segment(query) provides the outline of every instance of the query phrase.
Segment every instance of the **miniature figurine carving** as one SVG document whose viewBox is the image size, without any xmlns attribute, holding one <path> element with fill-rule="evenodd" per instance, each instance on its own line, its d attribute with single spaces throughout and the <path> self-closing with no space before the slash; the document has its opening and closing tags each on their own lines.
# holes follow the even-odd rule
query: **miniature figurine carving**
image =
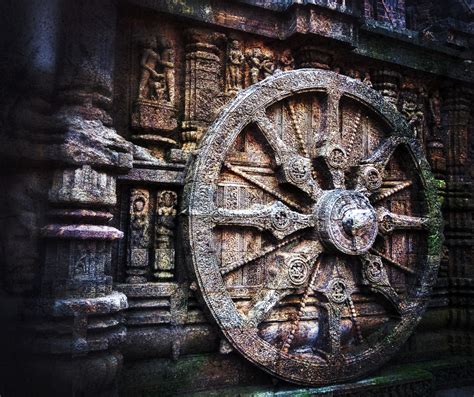
<svg viewBox="0 0 474 397">
<path fill-rule="evenodd" d="M 127 282 L 132 284 L 146 282 L 146 277 L 148 265 L 149 224 L 149 192 L 144 189 L 134 189 L 131 191 L 130 204 L 130 214 L 129 245 L 127 275 Z"/>
<path fill-rule="evenodd" d="M 161 280 L 170 279 L 174 277 L 175 257 L 174 241 L 173 243 L 175 225 L 177 198 L 177 194 L 172 191 L 165 190 L 158 193 L 157 198 L 157 210 L 156 231 L 155 246 L 154 277 Z"/>
<path fill-rule="evenodd" d="M 285 49 L 282 54 L 280 58 L 281 70 L 286 71 L 293 70 L 294 68 L 294 57 L 293 57 L 290 49 Z"/>
<path fill-rule="evenodd" d="M 439 129 L 441 126 L 441 100 L 438 89 L 433 94 L 429 101 L 430 112 L 431 118 L 431 122 L 434 129 Z"/>
<path fill-rule="evenodd" d="M 154 87 L 156 96 L 156 88 L 155 84 L 164 79 L 164 75 L 157 72 L 156 68 L 161 63 L 161 58 L 157 49 L 157 42 L 156 38 L 151 38 L 148 42 L 143 54 L 141 61 L 142 72 L 139 85 L 138 98 L 141 99 L 150 99 L 151 93 L 151 87 Z"/>
<path fill-rule="evenodd" d="M 160 53 L 158 46 L 158 40 L 152 37 L 148 42 L 143 54 L 140 65 L 142 69 L 141 77 L 139 82 L 138 99 L 143 100 L 164 101 L 174 103 L 174 51 L 168 43 L 165 43 Z"/>
<path fill-rule="evenodd" d="M 259 81 L 260 71 L 261 70 L 264 57 L 262 52 L 260 48 L 257 47 L 247 53 L 247 58 L 249 65 L 250 80 L 251 84 L 255 84 Z"/>
<path fill-rule="evenodd" d="M 275 68 L 275 64 L 272 55 L 267 55 L 262 52 L 261 48 L 257 47 L 246 53 L 246 55 L 249 66 L 250 83 L 254 84 L 261 80 L 270 76 L 274 74 Z"/>
<path fill-rule="evenodd" d="M 421 139 L 423 138 L 422 130 L 424 119 L 424 115 L 420 108 L 417 95 L 412 91 L 404 91 L 401 96 L 401 107 L 400 111 L 405 117 L 408 123 L 413 131 L 414 137 Z"/>
<path fill-rule="evenodd" d="M 370 87 L 374 86 L 373 85 L 371 81 L 371 78 L 369 72 L 365 72 L 363 80 L 362 80 L 364 84 L 365 84 Z"/>
<path fill-rule="evenodd" d="M 271 55 L 269 56 L 264 55 L 262 66 L 263 78 L 266 78 L 274 74 L 275 68 L 275 64 Z"/>
<path fill-rule="evenodd" d="M 242 68 L 244 60 L 244 55 L 240 48 L 240 44 L 238 40 L 232 40 L 229 45 L 228 56 L 226 68 L 226 75 L 227 79 L 226 84 L 226 88 L 227 92 L 234 93 L 242 88 Z"/>
<path fill-rule="evenodd" d="M 168 97 L 168 101 L 173 104 L 175 103 L 175 96 L 174 89 L 175 85 L 174 68 L 174 50 L 169 43 L 166 43 L 164 48 L 162 52 L 162 56 L 161 65 L 163 66 L 166 85 L 166 90 Z"/>
</svg>

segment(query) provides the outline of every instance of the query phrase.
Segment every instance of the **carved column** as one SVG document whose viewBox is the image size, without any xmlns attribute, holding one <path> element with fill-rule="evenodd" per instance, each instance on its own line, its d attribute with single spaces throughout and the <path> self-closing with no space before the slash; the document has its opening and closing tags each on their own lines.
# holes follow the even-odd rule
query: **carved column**
<svg viewBox="0 0 474 397">
<path fill-rule="evenodd" d="M 400 81 L 401 77 L 399 73 L 395 71 L 384 69 L 376 70 L 373 74 L 373 86 L 376 90 L 380 91 L 384 98 L 396 108 L 397 107 L 399 91 Z"/>
<path fill-rule="evenodd" d="M 185 103 L 184 120 L 182 124 L 182 137 L 183 145 L 182 149 L 185 153 L 194 150 L 208 124 L 214 119 L 216 111 L 224 102 L 226 98 L 222 95 L 223 89 L 223 78 L 221 69 L 221 51 L 218 46 L 226 38 L 223 34 L 190 28 L 185 34 L 187 43 L 185 48 L 186 54 Z"/>
<path fill-rule="evenodd" d="M 295 56 L 296 63 L 298 68 L 318 68 L 328 70 L 332 63 L 333 57 L 327 50 L 323 49 L 318 46 L 310 45 L 306 45 L 301 47 L 296 51 Z"/>
<path fill-rule="evenodd" d="M 442 113 L 442 129 L 445 135 L 447 158 L 447 174 L 445 208 L 445 241 L 447 252 L 447 278 L 444 283 L 450 302 L 448 321 L 449 330 L 448 341 L 451 351 L 456 354 L 472 354 L 474 347 L 472 336 L 472 332 L 474 325 L 471 314 L 474 306 L 474 301 L 471 290 L 474 286 L 474 268 L 473 261 L 474 231 L 473 216 L 474 202 L 473 198 L 472 163 L 469 152 L 472 136 L 472 91 L 464 87 L 453 85 L 448 85 L 441 91 L 443 102 L 441 109 Z"/>
<path fill-rule="evenodd" d="M 447 151 L 447 169 L 448 173 L 446 195 L 446 220 L 445 231 L 446 241 L 449 251 L 449 276 L 460 278 L 474 278 L 473 253 L 472 249 L 473 243 L 473 225 L 472 220 L 473 200 L 472 193 L 473 189 L 470 171 L 473 159 L 469 159 L 469 139 L 472 129 L 470 122 L 472 103 L 472 92 L 462 87 L 452 86 L 446 88 L 443 96 L 442 117 L 443 129 L 446 135 Z"/>
<path fill-rule="evenodd" d="M 127 307 L 126 295 L 114 291 L 110 274 L 112 244 L 124 234 L 108 224 L 112 216 L 110 211 L 116 204 L 116 174 L 130 169 L 132 162 L 132 145 L 119 136 L 112 127 L 111 108 L 116 10 L 114 0 L 78 2 L 70 0 L 60 3 L 61 10 L 58 61 L 58 77 L 56 91 L 58 107 L 53 118 L 61 123 L 61 134 L 56 145 L 48 148 L 55 156 L 56 168 L 49 194 L 48 224 L 41 229 L 44 240 L 44 259 L 38 298 L 26 305 L 24 323 L 30 336 L 25 346 L 28 353 L 23 369 L 32 383 L 28 388 L 40 394 L 59 395 L 111 395 L 116 393 L 116 384 L 123 360 L 119 348 L 127 331 L 121 323 L 120 311 Z"/>
</svg>

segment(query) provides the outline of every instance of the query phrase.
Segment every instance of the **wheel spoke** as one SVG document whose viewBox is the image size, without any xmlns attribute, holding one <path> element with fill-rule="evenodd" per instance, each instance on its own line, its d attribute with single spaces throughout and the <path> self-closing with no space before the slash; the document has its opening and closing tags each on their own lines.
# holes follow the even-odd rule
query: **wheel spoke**
<svg viewBox="0 0 474 397">
<path fill-rule="evenodd" d="M 319 242 L 313 241 L 305 251 L 291 254 L 287 253 L 282 254 L 275 262 L 277 267 L 273 269 L 265 286 L 261 288 L 252 300 L 250 309 L 247 315 L 247 324 L 254 327 L 258 326 L 268 315 L 276 304 L 282 299 L 296 289 L 301 288 L 315 282 L 312 276 L 310 281 L 310 269 L 315 263 L 322 251 L 322 247 Z M 313 271 L 313 277 L 318 273 L 317 266 Z"/>
<path fill-rule="evenodd" d="M 253 262 L 265 257 L 270 254 L 288 245 L 301 239 L 302 238 L 301 234 L 290 238 L 279 243 L 275 245 L 271 245 L 267 247 L 261 252 L 257 254 L 253 254 L 245 256 L 242 260 L 223 266 L 220 270 L 221 274 L 225 275 L 246 265 Z"/>
<path fill-rule="evenodd" d="M 411 216 L 393 213 L 383 208 L 377 208 L 377 218 L 378 222 L 379 230 L 382 234 L 389 234 L 396 230 L 404 229 L 409 230 L 422 230 L 426 228 L 428 224 L 428 218 Z"/>
<path fill-rule="evenodd" d="M 395 181 L 393 185 L 385 189 L 382 185 L 382 190 L 378 193 L 374 195 L 371 198 L 371 202 L 376 203 L 393 195 L 413 185 L 411 181 Z M 388 182 L 385 182 L 384 185 L 388 184 Z"/>
<path fill-rule="evenodd" d="M 390 159 L 397 148 L 400 144 L 406 143 L 406 138 L 402 137 L 391 137 L 384 140 L 373 152 L 369 157 L 365 159 L 360 162 L 362 164 L 369 164 L 385 168 Z"/>
<path fill-rule="evenodd" d="M 257 294 L 252 301 L 251 308 L 247 315 L 247 319 L 246 324 L 251 327 L 257 327 L 267 316 L 272 310 L 275 305 L 282 299 L 292 292 L 292 290 L 288 288 L 284 289 L 284 288 L 279 289 L 269 288 L 262 288 Z"/>
<path fill-rule="evenodd" d="M 299 304 L 299 308 L 295 319 L 292 321 L 289 334 L 288 334 L 286 339 L 282 346 L 282 351 L 287 353 L 290 347 L 295 335 L 299 328 L 300 320 L 307 303 L 308 298 L 313 291 L 313 287 L 317 277 L 319 274 L 319 267 L 320 261 L 318 260 L 319 256 L 318 252 L 313 258 L 311 265 L 312 265 L 316 262 L 311 278 L 306 288 L 303 296 Z"/>
<path fill-rule="evenodd" d="M 348 164 L 348 157 L 346 151 L 342 145 L 339 103 L 340 103 L 341 93 L 337 91 L 329 91 L 326 97 L 326 101 L 325 105 L 326 109 L 326 116 L 323 120 L 321 128 L 322 141 L 319 143 L 321 147 L 319 151 L 318 158 L 322 159 L 324 165 L 331 177 L 334 188 L 344 189 L 345 185 L 345 181 L 344 172 Z"/>
<path fill-rule="evenodd" d="M 216 225 L 227 225 L 247 227 L 253 227 L 263 231 L 270 231 L 276 238 L 281 239 L 299 230 L 313 226 L 315 225 L 312 216 L 303 214 L 290 210 L 287 206 L 280 202 L 276 202 L 268 206 L 261 205 L 255 206 L 251 209 L 239 210 L 232 210 L 219 208 L 211 215 Z"/>
<path fill-rule="evenodd" d="M 293 104 L 288 101 L 287 104 L 288 114 L 289 112 L 290 117 L 295 133 L 300 149 L 304 156 L 308 158 L 310 156 L 309 155 L 307 151 L 302 132 L 296 118 L 296 112 L 295 112 Z"/>
<path fill-rule="evenodd" d="M 328 91 L 326 98 L 326 117 L 324 121 L 323 128 L 323 136 L 326 142 L 332 144 L 340 140 L 340 111 L 339 106 L 342 93 L 338 91 Z"/>
<path fill-rule="evenodd" d="M 361 258 L 362 262 L 362 280 L 363 284 L 369 287 L 372 291 L 380 294 L 386 298 L 393 306 L 400 315 L 403 311 L 402 302 L 399 296 L 390 283 L 387 273 L 380 256 L 366 254 Z"/>
<path fill-rule="evenodd" d="M 281 175 L 284 181 L 297 187 L 306 193 L 315 200 L 320 196 L 321 190 L 317 183 L 313 178 L 311 160 L 307 157 L 299 155 L 294 148 L 284 142 L 279 136 L 272 122 L 263 111 L 254 116 L 254 121 L 265 137 L 274 151 L 277 164 L 282 170 Z"/>
<path fill-rule="evenodd" d="M 283 159 L 286 154 L 290 151 L 291 152 L 290 146 L 286 144 L 280 137 L 272 121 L 271 121 L 263 110 L 256 114 L 253 120 L 256 124 L 259 129 L 263 134 L 275 153 L 277 164 L 280 165 L 283 163 Z"/>
<path fill-rule="evenodd" d="M 326 304 L 327 316 L 327 329 L 328 333 L 327 356 L 328 360 L 332 360 L 337 357 L 340 353 L 341 347 L 341 328 L 342 306 L 335 304 Z"/>
<path fill-rule="evenodd" d="M 383 259 L 390 264 L 407 273 L 411 274 L 415 274 L 415 271 L 397 262 L 380 252 L 373 248 L 371 248 L 370 251 L 372 254 L 377 255 Z"/>
<path fill-rule="evenodd" d="M 267 186 L 261 182 L 257 179 L 251 176 L 237 167 L 232 165 L 228 162 L 224 162 L 224 166 L 232 172 L 247 181 L 258 187 L 267 193 L 271 195 L 279 200 L 283 202 L 287 205 L 301 212 L 305 211 L 299 204 L 281 194 L 274 189 Z"/>
<path fill-rule="evenodd" d="M 369 195 L 379 191 L 383 185 L 383 175 L 387 164 L 398 146 L 406 142 L 406 138 L 398 137 L 391 137 L 384 140 L 373 152 L 369 157 L 360 161 L 356 177 L 356 185 L 355 190 L 363 192 Z M 377 194 L 373 200 L 378 201 L 391 195 L 407 187 L 402 185 L 391 188 L 389 191 L 385 191 Z"/>
</svg>

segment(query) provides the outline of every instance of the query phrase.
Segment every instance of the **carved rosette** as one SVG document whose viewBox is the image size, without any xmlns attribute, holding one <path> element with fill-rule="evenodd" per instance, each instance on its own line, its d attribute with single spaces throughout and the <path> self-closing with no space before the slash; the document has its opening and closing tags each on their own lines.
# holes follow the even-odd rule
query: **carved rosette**
<svg viewBox="0 0 474 397">
<path fill-rule="evenodd" d="M 423 312 L 437 272 L 441 246 L 440 213 L 435 184 L 421 148 L 403 117 L 381 95 L 364 83 L 324 70 L 301 69 L 277 74 L 238 93 L 205 135 L 193 165 L 189 170 L 183 203 L 185 240 L 189 250 L 189 261 L 205 304 L 231 345 L 246 358 L 271 374 L 292 382 L 310 385 L 346 381 L 371 371 L 390 358 L 407 339 Z"/>
</svg>

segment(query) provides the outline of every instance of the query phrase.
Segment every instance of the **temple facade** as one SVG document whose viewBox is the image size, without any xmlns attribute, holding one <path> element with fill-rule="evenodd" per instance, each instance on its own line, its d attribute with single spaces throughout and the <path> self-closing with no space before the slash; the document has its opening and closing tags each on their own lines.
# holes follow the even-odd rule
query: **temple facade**
<svg viewBox="0 0 474 397">
<path fill-rule="evenodd" d="M 449 389 L 474 386 L 474 202 L 473 193 L 474 3 L 470 0 L 429 1 L 425 0 L 4 0 L 0 5 L 2 24 L 0 167 L 1 182 L 0 235 L 1 396 L 153 396 L 200 395 L 431 396 Z"/>
</svg>

